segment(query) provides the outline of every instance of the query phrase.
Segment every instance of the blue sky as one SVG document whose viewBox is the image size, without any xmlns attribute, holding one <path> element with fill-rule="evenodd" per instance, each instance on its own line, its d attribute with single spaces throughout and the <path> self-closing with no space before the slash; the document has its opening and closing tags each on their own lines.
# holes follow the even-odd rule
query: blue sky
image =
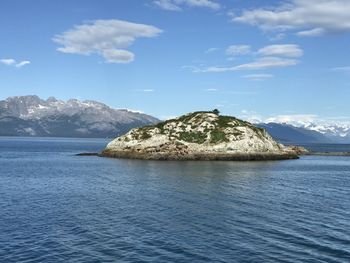
<svg viewBox="0 0 350 263">
<path fill-rule="evenodd" d="M 35 94 L 45 98 L 52 96 L 66 100 L 72 98 L 98 100 L 112 107 L 136 109 L 161 118 L 178 115 L 195 110 L 207 110 L 218 108 L 222 113 L 249 119 L 276 119 L 297 120 L 312 119 L 345 122 L 350 121 L 350 109 L 348 105 L 350 94 L 350 2 L 346 0 L 326 1 L 322 0 L 258 1 L 234 0 L 142 0 L 117 1 L 113 0 L 63 0 L 57 1 L 35 0 L 2 0 L 0 6 L 0 27 L 2 35 L 0 46 L 0 100 L 10 96 Z"/>
</svg>

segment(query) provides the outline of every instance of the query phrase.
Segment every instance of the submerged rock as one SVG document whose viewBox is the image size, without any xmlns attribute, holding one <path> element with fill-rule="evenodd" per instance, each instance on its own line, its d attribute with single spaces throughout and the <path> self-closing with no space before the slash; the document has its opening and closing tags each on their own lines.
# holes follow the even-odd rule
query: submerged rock
<svg viewBox="0 0 350 263">
<path fill-rule="evenodd" d="M 148 159 L 161 160 L 267 160 L 294 159 L 298 158 L 298 154 L 293 148 L 284 146 L 275 141 L 264 129 L 256 127 L 250 123 L 230 116 L 219 116 L 217 112 L 196 112 L 185 115 L 150 126 L 134 129 L 124 135 L 117 138 L 108 144 L 106 148 L 100 156 L 120 158 Z"/>
</svg>

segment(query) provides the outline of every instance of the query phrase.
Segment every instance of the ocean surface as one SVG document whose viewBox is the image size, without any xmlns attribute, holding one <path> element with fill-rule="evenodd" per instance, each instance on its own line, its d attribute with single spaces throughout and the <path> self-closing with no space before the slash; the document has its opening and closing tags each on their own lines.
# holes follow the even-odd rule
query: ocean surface
<svg viewBox="0 0 350 263">
<path fill-rule="evenodd" d="M 0 262 L 209 262 L 350 262 L 350 157 L 305 156 L 298 160 L 263 162 L 179 162 L 122 160 L 94 157 L 78 157 L 73 155 L 82 152 L 96 152 L 103 149 L 108 141 L 96 139 L 0 138 Z M 350 151 L 350 145 L 341 145 L 341 151 Z M 327 149 L 337 150 L 340 146 L 328 144 Z"/>
</svg>

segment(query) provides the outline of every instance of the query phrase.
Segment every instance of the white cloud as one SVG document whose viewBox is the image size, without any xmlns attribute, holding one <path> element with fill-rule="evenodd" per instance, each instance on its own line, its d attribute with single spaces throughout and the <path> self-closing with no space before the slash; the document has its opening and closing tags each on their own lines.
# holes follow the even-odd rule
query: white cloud
<svg viewBox="0 0 350 263">
<path fill-rule="evenodd" d="M 215 52 L 219 50 L 219 48 L 210 48 L 205 51 L 206 54 Z"/>
<path fill-rule="evenodd" d="M 269 38 L 270 41 L 279 41 L 285 38 L 286 36 L 286 34 L 284 33 L 279 33 Z"/>
<path fill-rule="evenodd" d="M 30 61 L 24 61 L 18 62 L 14 59 L 9 58 L 5 59 L 0 59 L 0 63 L 1 63 L 8 66 L 13 66 L 19 68 L 20 68 L 26 65 L 30 64 Z"/>
<path fill-rule="evenodd" d="M 272 45 L 266 46 L 258 50 L 258 54 L 265 56 L 274 56 L 293 57 L 300 57 L 303 55 L 303 51 L 298 45 L 292 44 L 283 44 L 281 45 Z"/>
<path fill-rule="evenodd" d="M 251 53 L 251 49 L 250 45 L 230 45 L 226 50 L 226 54 L 230 56 L 242 55 L 246 55 Z"/>
<path fill-rule="evenodd" d="M 197 7 L 204 7 L 209 8 L 215 10 L 217 10 L 221 8 L 220 4 L 214 1 L 208 0 L 176 0 L 174 1 L 180 4 L 182 3 L 188 5 L 188 6 Z"/>
<path fill-rule="evenodd" d="M 254 111 L 246 110 L 242 110 L 240 115 L 238 116 L 241 118 L 248 121 L 248 122 L 255 123 L 261 123 L 262 121 L 262 116 L 257 113 Z"/>
<path fill-rule="evenodd" d="M 311 114 L 295 114 L 293 115 L 279 115 L 272 117 L 270 117 L 264 120 L 265 123 L 272 123 L 270 122 L 279 123 L 286 123 L 296 125 L 302 125 L 302 124 L 314 122 L 318 117 L 317 115 Z"/>
<path fill-rule="evenodd" d="M 147 92 L 145 93 L 155 92 L 155 90 L 153 89 L 137 89 L 134 91 L 141 92 Z"/>
<path fill-rule="evenodd" d="M 253 52 L 250 45 L 232 45 L 227 48 L 226 53 L 228 55 L 234 56 L 235 55 L 248 55 L 255 58 L 252 62 L 244 63 L 239 65 L 233 66 L 216 66 L 208 67 L 204 68 L 199 66 L 186 66 L 182 68 L 188 69 L 195 73 L 202 72 L 226 72 L 244 70 L 262 70 L 272 68 L 278 68 L 292 66 L 296 65 L 300 62 L 295 58 L 303 56 L 303 51 L 298 45 L 292 44 L 281 44 L 279 45 L 271 45 L 260 48 L 257 52 Z M 267 75 L 264 78 L 260 73 L 260 77 L 252 75 L 246 75 L 251 79 L 260 80 L 268 78 Z M 233 57 L 230 57 L 229 60 L 233 60 Z"/>
<path fill-rule="evenodd" d="M 182 9 L 171 0 L 157 0 L 152 2 L 154 3 L 154 4 L 162 9 L 170 11 L 181 11 Z"/>
<path fill-rule="evenodd" d="M 286 58 L 270 57 L 261 57 L 263 58 L 259 58 L 252 62 L 239 65 L 231 67 L 210 67 L 205 69 L 199 70 L 201 69 L 196 69 L 197 71 L 195 72 L 227 72 L 231 71 L 248 70 L 261 70 L 271 68 L 278 68 L 292 66 L 298 64 L 298 60 Z"/>
<path fill-rule="evenodd" d="M 283 115 L 279 115 L 268 117 L 267 118 L 258 113 L 254 111 L 246 110 L 242 110 L 240 115 L 239 117 L 250 122 L 255 123 L 280 123 L 289 124 L 300 127 L 300 126 L 304 126 L 306 124 L 311 123 L 320 122 L 319 116 L 314 114 L 297 114 Z"/>
<path fill-rule="evenodd" d="M 320 36 L 324 35 L 326 31 L 322 28 L 316 28 L 308 30 L 297 32 L 298 37 L 299 36 L 305 36 L 309 37 L 316 36 Z"/>
<path fill-rule="evenodd" d="M 165 120 L 174 119 L 178 117 L 179 116 L 173 115 L 163 115 L 158 118 L 161 120 Z"/>
<path fill-rule="evenodd" d="M 116 110 L 121 110 L 130 112 L 144 114 L 144 112 L 139 110 L 137 110 L 126 108 L 119 108 Z"/>
<path fill-rule="evenodd" d="M 272 78 L 275 76 L 271 74 L 248 74 L 250 75 L 245 75 L 242 77 L 253 81 L 260 81 L 265 80 L 271 78 Z"/>
<path fill-rule="evenodd" d="M 105 50 L 101 50 L 101 54 L 107 63 L 129 63 L 133 61 L 135 56 L 133 53 L 126 50 L 118 49 L 109 49 Z"/>
<path fill-rule="evenodd" d="M 12 65 L 16 64 L 16 61 L 13 59 L 1 59 L 0 62 L 3 64 L 8 65 Z"/>
<path fill-rule="evenodd" d="M 211 92 L 215 92 L 219 90 L 215 88 L 207 88 L 209 89 L 205 89 L 205 91 Z"/>
<path fill-rule="evenodd" d="M 278 115 L 267 117 L 265 117 L 258 113 L 254 111 L 242 110 L 239 117 L 250 122 L 255 123 L 276 123 L 287 124 L 292 125 L 298 127 L 303 127 L 307 129 L 314 130 L 321 132 L 326 129 L 334 130 L 334 127 L 328 127 L 331 126 L 335 126 L 338 128 L 343 128 L 344 131 L 348 132 L 350 129 L 350 119 L 348 116 L 326 117 L 321 117 L 315 114 L 292 114 Z"/>
<path fill-rule="evenodd" d="M 132 45 L 135 40 L 142 37 L 147 38 L 155 37 L 163 31 L 156 27 L 142 24 L 138 24 L 120 20 L 97 20 L 90 23 L 79 25 L 61 34 L 54 37 L 53 41 L 63 46 L 56 49 L 61 52 L 66 53 L 85 55 L 89 55 L 95 53 L 101 55 L 107 63 L 128 63 L 134 61 L 135 54 L 125 49 Z"/>
<path fill-rule="evenodd" d="M 31 63 L 30 61 L 23 61 L 18 63 L 15 65 L 17 68 L 20 68 Z"/>
<path fill-rule="evenodd" d="M 208 9 L 218 10 L 222 7 L 221 6 L 220 4 L 214 1 L 208 0 L 154 0 L 153 3 L 160 8 L 170 11 L 178 11 L 182 10 L 182 6 L 197 7 L 210 8 Z"/>
<path fill-rule="evenodd" d="M 262 8 L 244 11 L 242 14 L 238 16 L 232 15 L 232 21 L 237 22 L 244 23 L 259 27 L 263 30 L 292 31 L 297 31 L 297 35 L 302 36 L 318 36 L 329 33 L 339 33 L 350 32 L 350 0 L 291 0 L 273 8 Z"/>
</svg>

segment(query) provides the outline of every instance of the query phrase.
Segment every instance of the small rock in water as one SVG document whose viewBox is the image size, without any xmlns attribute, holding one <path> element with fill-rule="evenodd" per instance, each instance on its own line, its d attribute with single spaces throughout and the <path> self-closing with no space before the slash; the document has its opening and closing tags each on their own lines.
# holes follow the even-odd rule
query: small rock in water
<svg viewBox="0 0 350 263">
<path fill-rule="evenodd" d="M 80 154 L 76 154 L 76 156 L 97 156 L 100 154 L 98 153 L 78 153 Z"/>
</svg>

